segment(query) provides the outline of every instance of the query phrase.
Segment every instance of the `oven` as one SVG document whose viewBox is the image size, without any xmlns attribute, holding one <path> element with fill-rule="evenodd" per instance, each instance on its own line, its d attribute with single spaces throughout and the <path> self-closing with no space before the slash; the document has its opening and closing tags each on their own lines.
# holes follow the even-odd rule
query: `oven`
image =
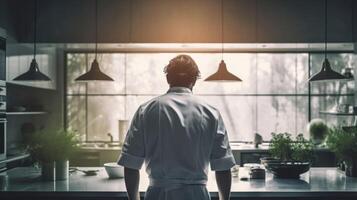
<svg viewBox="0 0 357 200">
<path fill-rule="evenodd" d="M 0 82 L 0 160 L 2 160 L 6 158 L 6 125 L 7 121 L 6 114 L 6 83 L 2 82 Z"/>
<path fill-rule="evenodd" d="M 7 121 L 6 118 L 6 114 L 0 114 L 0 160 L 2 160 L 6 159 L 6 125 Z"/>
<path fill-rule="evenodd" d="M 5 38 L 6 34 L 3 30 L 4 29 L 0 29 L 0 160 L 2 160 L 6 159 L 6 122 L 7 124 L 6 115 L 6 42 Z"/>
<path fill-rule="evenodd" d="M 6 80 L 6 42 L 5 37 L 1 37 L 5 35 L 3 35 L 1 29 L 0 30 L 0 80 L 1 82 L 5 82 Z"/>
</svg>

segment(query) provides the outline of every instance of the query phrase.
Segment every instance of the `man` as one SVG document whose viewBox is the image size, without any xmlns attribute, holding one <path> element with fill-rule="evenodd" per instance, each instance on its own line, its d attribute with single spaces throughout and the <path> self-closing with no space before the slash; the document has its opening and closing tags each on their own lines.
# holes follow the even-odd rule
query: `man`
<svg viewBox="0 0 357 200">
<path fill-rule="evenodd" d="M 192 58 L 187 55 L 179 55 L 171 60 L 165 68 L 166 77 L 170 88 L 166 94 L 155 98 L 140 106 L 133 118 L 125 140 L 118 164 L 124 166 L 125 180 L 129 200 L 140 200 L 138 191 L 139 183 L 139 170 L 145 160 L 146 170 L 149 176 L 150 184 L 145 195 L 145 200 L 209 200 L 210 196 L 206 188 L 208 165 L 215 171 L 220 200 L 228 200 L 230 195 L 231 179 L 230 168 L 236 164 L 230 148 L 227 133 L 221 116 L 218 110 L 203 102 L 192 94 L 192 89 L 200 75 L 200 71 Z"/>
</svg>

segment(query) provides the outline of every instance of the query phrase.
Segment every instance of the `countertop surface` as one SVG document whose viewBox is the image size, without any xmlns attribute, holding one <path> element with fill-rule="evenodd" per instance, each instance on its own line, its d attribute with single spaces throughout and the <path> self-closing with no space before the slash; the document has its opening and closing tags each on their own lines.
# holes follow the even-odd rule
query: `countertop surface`
<svg viewBox="0 0 357 200">
<path fill-rule="evenodd" d="M 298 179 L 279 179 L 273 178 L 272 174 L 268 173 L 265 180 L 257 180 L 243 181 L 236 177 L 232 177 L 232 197 L 249 196 L 259 196 L 264 195 L 264 197 L 270 196 L 275 197 L 300 196 L 304 197 L 309 196 L 317 196 L 335 194 L 342 194 L 357 197 L 357 178 L 346 177 L 344 173 L 334 168 L 311 168 L 310 171 L 304 174 Z M 126 194 L 124 179 L 109 179 L 104 168 L 80 168 L 83 169 L 99 169 L 98 176 L 86 176 L 81 172 L 75 172 L 71 174 L 69 180 L 63 181 L 42 181 L 40 177 L 40 170 L 32 167 L 23 167 L 10 170 L 1 174 L 0 191 L 17 192 L 37 192 L 56 193 L 61 192 L 69 194 L 100 193 L 113 194 L 116 196 L 125 196 Z M 207 187 L 212 196 L 217 196 L 217 187 L 215 182 L 214 173 L 210 172 Z M 148 178 L 144 170 L 141 169 L 140 192 L 144 193 L 148 185 Z M 248 177 L 248 171 L 243 168 L 239 168 L 239 177 Z"/>
</svg>

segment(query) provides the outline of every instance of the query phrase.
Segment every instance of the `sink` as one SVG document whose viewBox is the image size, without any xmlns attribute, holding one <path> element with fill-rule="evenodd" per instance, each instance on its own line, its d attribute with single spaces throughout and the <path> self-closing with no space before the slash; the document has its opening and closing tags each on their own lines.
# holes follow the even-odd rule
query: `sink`
<svg viewBox="0 0 357 200">
<path fill-rule="evenodd" d="M 120 147 L 123 146 L 119 143 L 108 143 L 108 147 Z"/>
<path fill-rule="evenodd" d="M 106 148 L 121 147 L 121 144 L 117 142 L 115 143 L 98 142 L 99 143 L 84 143 L 80 144 L 80 147 L 83 148 Z"/>
</svg>

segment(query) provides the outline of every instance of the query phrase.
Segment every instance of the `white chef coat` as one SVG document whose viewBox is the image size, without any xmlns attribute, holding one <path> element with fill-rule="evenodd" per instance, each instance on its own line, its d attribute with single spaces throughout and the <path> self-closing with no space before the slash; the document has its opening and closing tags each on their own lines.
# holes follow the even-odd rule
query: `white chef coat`
<svg viewBox="0 0 357 200">
<path fill-rule="evenodd" d="M 208 200 L 210 197 L 205 186 L 207 179 L 208 166 L 210 165 L 211 169 L 216 171 L 229 169 L 236 164 L 231 151 L 226 130 L 221 116 L 218 110 L 193 95 L 190 89 L 183 87 L 173 87 L 165 94 L 155 98 L 144 104 L 139 107 L 133 118 L 123 146 L 121 156 L 119 157 L 118 164 L 133 169 L 140 169 L 145 160 L 146 170 L 150 180 L 150 185 L 146 193 L 145 200 Z"/>
</svg>

